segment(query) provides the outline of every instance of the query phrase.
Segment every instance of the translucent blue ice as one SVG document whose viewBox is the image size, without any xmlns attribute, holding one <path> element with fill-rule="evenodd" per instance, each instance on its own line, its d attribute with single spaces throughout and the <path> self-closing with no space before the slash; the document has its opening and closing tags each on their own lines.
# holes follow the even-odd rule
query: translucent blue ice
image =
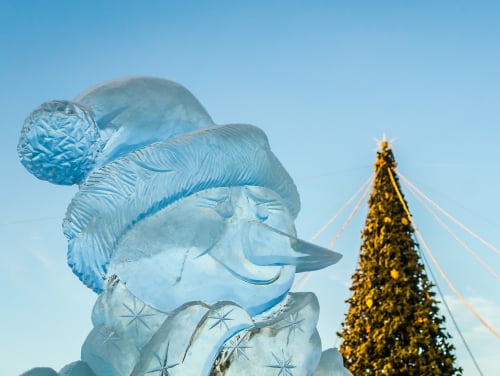
<svg viewBox="0 0 500 376">
<path fill-rule="evenodd" d="M 98 128 L 90 110 L 80 104 L 67 101 L 54 100 L 45 103 L 31 113 L 24 123 L 19 143 L 18 149 L 21 161 L 28 170 L 39 179 L 46 180 L 56 184 L 70 185 L 81 182 L 94 166 L 96 158 L 102 147 L 102 142 L 99 138 Z"/>
<path fill-rule="evenodd" d="M 127 78 L 101 84 L 84 92 L 73 101 L 52 101 L 44 103 L 29 116 L 24 124 L 18 148 L 22 164 L 38 178 L 61 184 L 79 184 L 79 191 L 69 205 L 63 225 L 68 242 L 68 263 L 80 280 L 99 295 L 92 314 L 93 328 L 82 347 L 81 360 L 65 367 L 58 373 L 50 369 L 32 369 L 26 375 L 216 375 L 348 375 L 336 350 L 321 351 L 321 343 L 316 327 L 320 307 L 313 293 L 289 293 L 295 274 L 327 267 L 341 259 L 339 254 L 297 238 L 294 222 L 300 208 L 299 196 L 293 181 L 271 150 L 265 134 L 254 126 L 240 124 L 216 125 L 192 94 L 181 86 L 166 80 L 151 78 Z"/>
</svg>

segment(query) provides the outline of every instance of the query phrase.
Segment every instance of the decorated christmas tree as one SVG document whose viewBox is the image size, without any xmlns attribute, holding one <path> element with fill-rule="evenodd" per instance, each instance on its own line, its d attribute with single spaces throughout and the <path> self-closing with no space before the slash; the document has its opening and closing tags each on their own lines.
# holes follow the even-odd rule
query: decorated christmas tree
<svg viewBox="0 0 500 376">
<path fill-rule="evenodd" d="M 382 140 L 377 155 L 373 190 L 369 200 L 369 210 L 362 236 L 362 242 L 358 266 L 352 277 L 351 296 L 347 301 L 349 308 L 339 334 L 343 341 L 339 349 L 344 358 L 348 369 L 355 375 L 461 375 L 461 368 L 455 365 L 454 346 L 449 342 L 450 336 L 444 328 L 445 318 L 440 314 L 432 283 L 428 279 L 418 253 L 418 245 L 413 237 L 414 231 L 406 202 L 401 192 L 396 171 L 396 163 L 389 142 Z"/>
</svg>

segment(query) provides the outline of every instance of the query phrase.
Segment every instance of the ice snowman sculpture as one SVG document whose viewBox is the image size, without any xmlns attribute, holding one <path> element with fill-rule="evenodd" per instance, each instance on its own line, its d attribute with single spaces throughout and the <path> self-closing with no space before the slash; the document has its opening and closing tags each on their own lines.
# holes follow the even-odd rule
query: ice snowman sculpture
<svg viewBox="0 0 500 376">
<path fill-rule="evenodd" d="M 55 100 L 44 103 L 30 114 L 23 126 L 18 151 L 23 165 L 38 178 L 58 184 L 78 184 L 79 191 L 69 205 L 63 226 L 68 242 L 68 263 L 80 280 L 99 295 L 92 314 L 93 328 L 82 347 L 81 360 L 64 367 L 59 373 L 49 369 L 33 369 L 25 375 L 239 375 L 348 375 L 336 350 L 321 351 L 321 341 L 316 329 L 319 307 L 313 293 L 289 293 L 295 274 L 323 268 L 338 261 L 341 255 L 296 238 L 294 223 L 300 205 L 298 193 L 291 178 L 271 151 L 265 133 L 253 126 L 240 124 L 216 125 L 194 96 L 182 86 L 163 79 L 138 77 L 115 80 L 91 88 L 72 101 Z"/>
</svg>

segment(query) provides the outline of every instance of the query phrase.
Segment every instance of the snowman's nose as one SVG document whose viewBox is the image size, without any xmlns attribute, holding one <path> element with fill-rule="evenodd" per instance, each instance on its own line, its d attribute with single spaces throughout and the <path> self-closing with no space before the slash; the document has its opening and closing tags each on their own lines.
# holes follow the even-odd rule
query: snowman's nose
<svg viewBox="0 0 500 376">
<path fill-rule="evenodd" d="M 318 246 L 265 224 L 258 221 L 249 221 L 246 227 L 246 235 L 248 238 L 243 243 L 245 256 L 253 263 L 257 265 L 295 265 L 297 273 L 321 269 L 337 262 L 341 259 L 342 255 L 329 249 Z"/>
</svg>

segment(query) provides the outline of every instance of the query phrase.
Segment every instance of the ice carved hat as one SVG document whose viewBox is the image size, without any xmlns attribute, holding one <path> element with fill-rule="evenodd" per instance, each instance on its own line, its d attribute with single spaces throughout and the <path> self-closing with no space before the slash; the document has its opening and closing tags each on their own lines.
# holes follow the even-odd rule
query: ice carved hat
<svg viewBox="0 0 500 376">
<path fill-rule="evenodd" d="M 79 184 L 80 190 L 69 205 L 63 227 L 68 241 L 68 263 L 80 280 L 96 292 L 102 292 L 109 261 L 121 236 L 143 218 L 155 213 L 179 199 L 209 188 L 250 185 L 267 187 L 282 197 L 291 216 L 295 219 L 300 208 L 298 192 L 292 180 L 271 150 L 266 135 L 258 128 L 250 125 L 236 124 L 217 126 L 192 94 L 180 85 L 162 79 L 138 77 L 117 80 L 99 85 L 81 94 L 73 101 L 53 101 L 45 103 L 28 117 L 24 124 L 18 148 L 22 163 L 37 177 L 58 184 Z"/>
<path fill-rule="evenodd" d="M 83 182 L 90 172 L 121 156 L 139 148 L 158 141 L 165 140 L 199 129 L 215 125 L 206 111 L 189 91 L 176 83 L 162 79 L 142 77 L 119 79 L 100 84 L 82 93 L 72 101 L 56 100 L 46 102 L 32 112 L 24 122 L 18 147 L 18 151 L 23 165 L 38 178 L 57 184 L 69 185 Z"/>
</svg>

